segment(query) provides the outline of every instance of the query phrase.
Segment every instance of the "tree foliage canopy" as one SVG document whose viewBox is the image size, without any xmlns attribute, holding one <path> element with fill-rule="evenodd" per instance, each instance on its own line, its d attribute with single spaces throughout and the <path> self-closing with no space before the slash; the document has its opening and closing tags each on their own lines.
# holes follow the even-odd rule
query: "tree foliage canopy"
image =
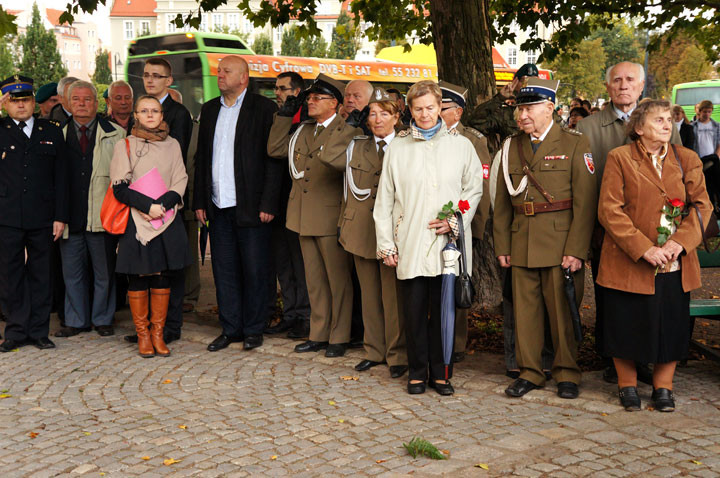
<svg viewBox="0 0 720 478">
<path fill-rule="evenodd" d="M 328 53 L 329 58 L 344 59 L 354 60 L 358 48 L 359 38 L 358 39 L 359 28 L 355 27 L 353 22 L 349 15 L 343 10 L 338 18 L 337 24 L 333 30 L 332 37 L 332 41 Z"/>
<path fill-rule="evenodd" d="M 556 77 L 560 79 L 564 87 L 559 90 L 558 97 L 567 104 L 572 97 L 579 96 L 592 102 L 601 96 L 605 91 L 603 74 L 606 61 L 606 54 L 600 37 L 593 40 L 586 40 L 571 49 L 562 52 L 552 61 L 546 65 L 556 72 Z"/>
<path fill-rule="evenodd" d="M 266 33 L 263 32 L 256 35 L 251 48 L 256 54 L 263 55 L 273 55 L 273 46 L 271 37 Z"/>
<path fill-rule="evenodd" d="M 669 99 L 673 84 L 707 79 L 712 69 L 712 64 L 708 62 L 704 52 L 697 46 L 696 42 L 685 35 L 679 35 L 670 42 L 661 37 L 661 48 L 649 55 L 648 75 L 648 89 L 651 96 Z"/>
<path fill-rule="evenodd" d="M 33 4 L 32 13 L 32 20 L 25 33 L 18 38 L 19 53 L 22 57 L 19 68 L 20 72 L 34 79 L 36 85 L 41 85 L 58 80 L 67 74 L 67 70 L 63 64 L 57 45 L 55 34 L 51 31 L 46 30 L 42 22 L 37 4 Z"/>
<path fill-rule="evenodd" d="M 109 52 L 106 50 L 100 50 L 95 57 L 95 70 L 92 77 L 92 81 L 97 84 L 109 85 L 112 81 L 112 75 L 109 60 Z"/>
</svg>

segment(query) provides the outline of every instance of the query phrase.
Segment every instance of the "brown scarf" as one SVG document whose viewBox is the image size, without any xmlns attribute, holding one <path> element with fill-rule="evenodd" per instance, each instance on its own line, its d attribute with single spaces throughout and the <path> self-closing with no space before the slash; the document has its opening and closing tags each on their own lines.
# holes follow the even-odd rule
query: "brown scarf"
<svg viewBox="0 0 720 478">
<path fill-rule="evenodd" d="M 162 141 L 166 139 L 169 133 L 169 128 L 166 122 L 164 120 L 157 128 L 151 129 L 145 127 L 138 122 L 135 123 L 130 134 L 138 138 L 153 142 L 154 141 Z"/>
</svg>

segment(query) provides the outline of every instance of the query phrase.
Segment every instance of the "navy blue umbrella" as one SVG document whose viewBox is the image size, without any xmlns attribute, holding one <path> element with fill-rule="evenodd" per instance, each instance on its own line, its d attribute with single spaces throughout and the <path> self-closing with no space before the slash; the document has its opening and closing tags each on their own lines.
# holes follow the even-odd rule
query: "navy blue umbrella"
<svg viewBox="0 0 720 478">
<path fill-rule="evenodd" d="M 442 249 L 443 263 L 441 293 L 441 336 L 443 353 L 443 357 L 445 368 L 445 380 L 448 380 L 449 366 L 452 362 L 454 339 L 455 313 L 455 287 L 456 275 L 455 268 L 457 261 L 460 256 L 460 252 L 454 243 L 450 242 Z"/>
<path fill-rule="evenodd" d="M 208 240 L 209 232 L 208 226 L 203 222 L 200 227 L 199 242 L 199 246 L 201 258 L 201 264 L 204 265 Z"/>
</svg>

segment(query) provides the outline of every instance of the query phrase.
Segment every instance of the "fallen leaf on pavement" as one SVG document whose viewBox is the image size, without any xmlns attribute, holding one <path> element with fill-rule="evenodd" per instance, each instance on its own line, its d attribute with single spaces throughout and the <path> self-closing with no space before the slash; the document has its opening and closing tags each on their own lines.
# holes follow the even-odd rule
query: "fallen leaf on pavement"
<svg viewBox="0 0 720 478">
<path fill-rule="evenodd" d="M 172 383 L 172 380 L 171 379 L 167 379 L 162 382 L 164 384 L 168 384 Z"/>
<path fill-rule="evenodd" d="M 603 413 L 600 415 L 604 416 L 608 416 L 608 414 L 607 413 Z"/>
<path fill-rule="evenodd" d="M 271 455 L 271 460 L 275 460 L 277 459 L 277 455 L 273 455 L 272 457 Z"/>
<path fill-rule="evenodd" d="M 184 430 L 187 429 L 187 426 L 185 425 L 180 425 L 177 427 Z"/>
<path fill-rule="evenodd" d="M 149 456 L 144 456 L 142 457 L 141 458 L 141 459 L 146 461 L 151 459 L 150 458 Z"/>
<path fill-rule="evenodd" d="M 179 462 L 183 460 L 176 460 L 172 458 L 168 458 L 163 461 L 163 463 L 165 466 L 169 466 L 171 465 Z"/>
<path fill-rule="evenodd" d="M 377 462 L 378 464 L 386 462 L 386 460 L 382 459 L 378 460 L 376 460 L 376 464 Z"/>
<path fill-rule="evenodd" d="M 699 461 L 695 460 L 690 460 L 690 462 L 696 465 L 702 465 L 703 463 Z"/>
<path fill-rule="evenodd" d="M 13 396 L 11 394 L 3 393 L 4 394 L 0 394 L 0 399 L 9 398 Z"/>
<path fill-rule="evenodd" d="M 340 378 L 345 381 L 358 381 L 360 377 L 356 376 L 341 376 Z"/>
<path fill-rule="evenodd" d="M 328 404 L 333 406 L 336 405 L 336 402 L 332 400 L 331 400 L 327 402 L 329 403 Z"/>
<path fill-rule="evenodd" d="M 446 455 L 450 455 L 450 451 L 448 450 L 441 450 L 442 453 Z"/>
<path fill-rule="evenodd" d="M 90 436 L 92 434 L 89 432 L 84 432 L 85 437 L 86 436 Z"/>
<path fill-rule="evenodd" d="M 589 309 L 592 307 L 588 305 L 583 305 L 583 309 Z"/>
<path fill-rule="evenodd" d="M 479 464 L 475 464 L 474 467 L 479 468 L 486 470 L 489 470 L 489 466 L 487 464 L 483 463 L 477 463 Z"/>
<path fill-rule="evenodd" d="M 344 419 L 339 419 L 338 422 L 340 423 L 344 423 Z"/>
<path fill-rule="evenodd" d="M 36 438 L 38 435 L 39 434 L 35 432 L 32 432 L 28 433 L 28 436 L 32 439 Z"/>
</svg>

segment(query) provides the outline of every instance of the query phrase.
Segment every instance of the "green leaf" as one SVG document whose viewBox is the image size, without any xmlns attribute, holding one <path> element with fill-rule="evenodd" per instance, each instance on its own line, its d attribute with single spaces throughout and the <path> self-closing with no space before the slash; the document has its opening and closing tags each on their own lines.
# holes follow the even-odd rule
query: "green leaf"
<svg viewBox="0 0 720 478">
<path fill-rule="evenodd" d="M 668 235 L 668 237 L 671 233 L 671 232 L 668 228 L 661 226 L 662 227 L 657 227 L 656 229 L 658 233 Z"/>
<path fill-rule="evenodd" d="M 419 437 L 415 437 L 408 443 L 403 443 L 403 446 L 414 459 L 419 455 L 433 459 L 438 460 L 444 460 L 448 458 L 428 441 Z"/>
<path fill-rule="evenodd" d="M 660 234 L 657 241 L 660 246 L 664 245 L 667 241 L 668 239 L 668 235 L 664 234 Z"/>
<path fill-rule="evenodd" d="M 3 8 L 0 4 L 0 37 L 8 34 L 17 35 L 17 26 L 15 22 L 17 16 L 9 14 Z"/>
</svg>

